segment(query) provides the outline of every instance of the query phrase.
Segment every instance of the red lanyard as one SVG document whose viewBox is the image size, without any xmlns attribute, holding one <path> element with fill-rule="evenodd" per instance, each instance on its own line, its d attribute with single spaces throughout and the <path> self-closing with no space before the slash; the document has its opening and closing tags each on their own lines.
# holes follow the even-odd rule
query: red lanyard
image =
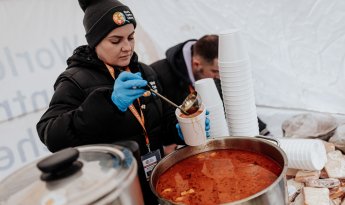
<svg viewBox="0 0 345 205">
<path fill-rule="evenodd" d="M 138 97 L 137 101 L 139 106 L 140 114 L 140 115 L 132 103 L 129 107 L 129 108 L 132 113 L 136 118 L 138 122 L 139 122 L 143 129 L 145 138 L 146 145 L 148 149 L 149 152 L 151 152 L 150 148 L 150 144 L 148 135 L 147 131 L 145 127 L 145 119 L 142 110 L 140 106 L 140 101 Z M 114 79 L 115 79 L 115 75 L 114 68 L 112 66 L 105 64 L 108 69 L 109 72 Z M 126 67 L 126 71 L 131 72 L 129 68 L 130 67 Z"/>
<path fill-rule="evenodd" d="M 145 137 L 146 145 L 148 149 L 149 152 L 151 152 L 150 148 L 150 144 L 148 134 L 145 127 L 145 119 L 141 108 L 140 107 L 140 101 L 141 100 L 137 99 L 138 101 L 140 113 L 140 117 L 138 111 L 137 111 L 132 103 L 129 107 L 129 108 L 132 113 L 136 118 L 141 125 L 143 129 Z"/>
</svg>

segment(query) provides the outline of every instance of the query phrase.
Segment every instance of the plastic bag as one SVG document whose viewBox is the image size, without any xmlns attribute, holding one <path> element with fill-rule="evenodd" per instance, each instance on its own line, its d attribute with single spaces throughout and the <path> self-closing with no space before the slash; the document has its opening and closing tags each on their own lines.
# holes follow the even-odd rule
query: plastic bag
<svg viewBox="0 0 345 205">
<path fill-rule="evenodd" d="M 284 121 L 282 127 L 284 137 L 303 138 L 319 138 L 327 141 L 334 133 L 337 127 L 337 123 L 336 119 L 332 116 L 327 114 L 315 114 L 308 113 L 296 115 L 291 118 Z"/>
</svg>

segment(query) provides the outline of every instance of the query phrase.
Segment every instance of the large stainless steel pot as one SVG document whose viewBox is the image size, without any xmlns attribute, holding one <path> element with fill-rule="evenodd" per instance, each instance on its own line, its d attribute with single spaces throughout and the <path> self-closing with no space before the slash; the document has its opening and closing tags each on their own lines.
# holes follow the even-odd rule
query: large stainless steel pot
<svg viewBox="0 0 345 205">
<path fill-rule="evenodd" d="M 186 146 L 168 155 L 159 162 L 154 169 L 151 175 L 150 185 L 152 190 L 159 199 L 160 205 L 167 205 L 176 204 L 161 197 L 157 194 L 155 187 L 160 176 L 169 168 L 180 161 L 193 155 L 208 151 L 220 149 L 237 149 L 256 152 L 268 156 L 279 164 L 283 168 L 281 173 L 274 183 L 265 189 L 247 198 L 235 202 L 225 203 L 228 205 L 286 205 L 288 202 L 288 198 L 286 182 L 287 162 L 287 157 L 281 148 L 275 144 L 264 139 L 249 137 L 223 137 L 225 138 L 209 139 L 206 145 L 198 146 Z"/>
<path fill-rule="evenodd" d="M 78 205 L 86 205 L 90 204 L 105 205 L 142 205 L 144 204 L 139 181 L 137 174 L 137 163 L 131 151 L 123 146 L 115 145 L 90 145 L 73 148 L 64 149 L 40 160 L 30 163 L 12 174 L 0 182 L 0 204 L 3 205 L 34 205 L 65 205 L 69 204 Z"/>
</svg>

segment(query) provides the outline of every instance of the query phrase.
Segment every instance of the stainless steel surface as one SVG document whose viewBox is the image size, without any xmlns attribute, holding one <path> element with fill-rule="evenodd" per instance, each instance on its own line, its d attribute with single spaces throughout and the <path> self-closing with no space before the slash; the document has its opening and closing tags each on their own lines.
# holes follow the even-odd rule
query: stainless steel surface
<svg viewBox="0 0 345 205">
<path fill-rule="evenodd" d="M 181 107 L 176 104 L 165 97 L 150 87 L 149 86 L 149 90 L 155 94 L 159 97 L 164 100 L 168 103 L 176 108 L 180 109 L 182 113 L 188 115 L 189 113 Z"/>
<path fill-rule="evenodd" d="M 144 204 L 139 181 L 137 174 L 137 163 L 133 156 L 129 150 L 117 145 L 87 145 L 85 146 L 76 147 L 79 151 L 79 157 L 77 160 L 83 163 L 82 169 L 72 175 L 62 178 L 50 181 L 40 181 L 41 172 L 37 169 L 36 165 L 41 159 L 33 162 L 25 166 L 12 174 L 0 182 L 0 205 L 25 204 L 63 204 L 86 205 L 92 204 L 103 205 L 128 205 L 126 204 L 140 205 Z"/>
<path fill-rule="evenodd" d="M 159 93 L 155 90 L 148 84 L 147 86 L 151 92 L 152 92 L 165 101 L 176 108 L 178 108 L 183 114 L 188 115 L 192 114 L 198 111 L 200 107 L 201 103 L 201 100 L 197 94 L 196 90 L 192 93 L 191 93 L 186 97 L 181 106 L 179 106 L 164 96 Z"/>
<path fill-rule="evenodd" d="M 156 185 L 160 175 L 173 165 L 184 159 L 199 153 L 220 149 L 238 149 L 248 151 L 261 153 L 269 157 L 278 163 L 283 169 L 281 173 L 278 177 L 275 182 L 265 189 L 249 197 L 238 201 L 224 204 L 231 205 L 286 205 L 288 202 L 288 197 L 286 183 L 287 162 L 287 158 L 283 150 L 274 144 L 265 140 L 252 137 L 226 137 L 222 138 L 210 139 L 206 145 L 196 146 L 185 146 L 166 156 L 157 164 L 152 173 L 150 183 L 151 189 L 159 199 L 161 205 L 169 205 L 176 204 L 159 197 L 155 189 L 155 185 Z"/>
<path fill-rule="evenodd" d="M 278 140 L 273 137 L 268 137 L 259 135 L 254 137 L 259 138 L 266 140 L 271 141 L 277 144 L 278 147 L 280 147 L 280 144 Z"/>
<path fill-rule="evenodd" d="M 185 99 L 181 106 L 181 108 L 190 114 L 192 114 L 198 111 L 200 107 L 201 103 L 201 99 L 199 97 L 196 91 L 195 91 L 191 93 L 185 98 Z"/>
</svg>

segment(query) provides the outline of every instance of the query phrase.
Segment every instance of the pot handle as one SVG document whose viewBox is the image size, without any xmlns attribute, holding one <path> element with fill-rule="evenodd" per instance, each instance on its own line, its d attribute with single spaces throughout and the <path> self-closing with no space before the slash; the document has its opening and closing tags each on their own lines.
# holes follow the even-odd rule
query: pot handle
<svg viewBox="0 0 345 205">
<path fill-rule="evenodd" d="M 71 147 L 59 151 L 39 161 L 36 166 L 42 172 L 41 176 L 41 180 L 46 181 L 50 181 L 66 177 L 73 174 L 81 169 L 83 165 L 81 161 L 78 161 L 79 153 L 79 151 L 75 148 L 71 148 Z"/>
<path fill-rule="evenodd" d="M 112 143 L 112 144 L 121 146 L 127 148 L 131 151 L 137 162 L 140 162 L 141 160 L 140 155 L 141 157 L 139 146 L 137 142 L 133 140 L 122 140 L 124 141 L 119 141 Z M 140 164 L 142 163 L 137 163 Z"/>
<path fill-rule="evenodd" d="M 280 144 L 278 140 L 273 137 L 268 137 L 260 135 L 258 135 L 253 137 L 263 139 L 270 141 L 272 141 L 277 144 L 278 147 L 280 147 Z"/>
</svg>

